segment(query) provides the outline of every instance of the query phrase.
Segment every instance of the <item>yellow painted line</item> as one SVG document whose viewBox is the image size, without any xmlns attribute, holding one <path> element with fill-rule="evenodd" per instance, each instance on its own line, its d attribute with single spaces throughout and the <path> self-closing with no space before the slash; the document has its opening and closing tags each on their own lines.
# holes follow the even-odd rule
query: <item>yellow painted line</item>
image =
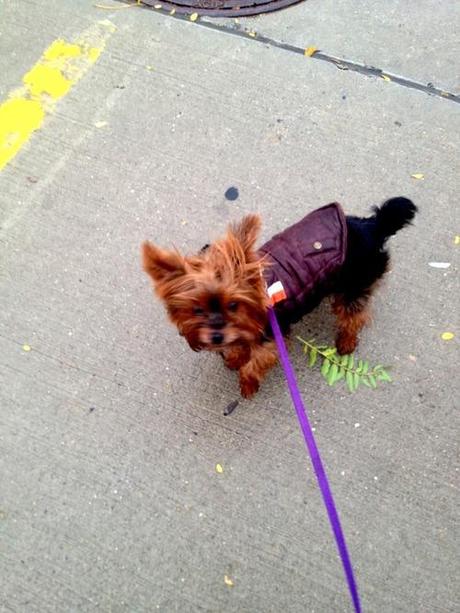
<svg viewBox="0 0 460 613">
<path fill-rule="evenodd" d="M 101 20 L 84 31 L 71 42 L 60 39 L 54 41 L 45 51 L 39 60 L 22 79 L 22 86 L 10 92 L 9 96 L 0 106 L 0 170 L 10 162 L 34 132 L 41 127 L 46 115 L 52 112 L 58 100 L 62 99 L 97 60 L 103 51 L 106 41 L 116 28 L 109 20 Z"/>
</svg>

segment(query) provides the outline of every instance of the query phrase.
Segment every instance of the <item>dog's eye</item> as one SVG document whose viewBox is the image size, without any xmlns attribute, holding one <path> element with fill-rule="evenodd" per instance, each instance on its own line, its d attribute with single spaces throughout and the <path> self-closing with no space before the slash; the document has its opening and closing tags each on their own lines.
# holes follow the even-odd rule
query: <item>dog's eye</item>
<svg viewBox="0 0 460 613">
<path fill-rule="evenodd" d="M 236 302 L 230 302 L 227 307 L 229 311 L 234 312 L 236 311 L 238 307 L 238 303 Z"/>
<path fill-rule="evenodd" d="M 196 315 L 201 315 L 205 312 L 204 311 L 201 307 L 194 307 L 193 309 L 193 313 Z"/>
</svg>

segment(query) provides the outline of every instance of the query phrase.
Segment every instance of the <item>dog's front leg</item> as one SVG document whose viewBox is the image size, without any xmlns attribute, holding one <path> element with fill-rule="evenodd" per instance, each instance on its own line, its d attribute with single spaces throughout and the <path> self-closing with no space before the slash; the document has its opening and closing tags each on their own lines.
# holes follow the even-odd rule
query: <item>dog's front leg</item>
<svg viewBox="0 0 460 613">
<path fill-rule="evenodd" d="M 276 346 L 273 341 L 269 341 L 251 347 L 250 360 L 239 369 L 239 375 L 241 395 L 245 398 L 249 398 L 255 394 L 258 390 L 261 382 L 269 370 L 277 363 L 278 357 Z"/>
<path fill-rule="evenodd" d="M 224 349 L 221 353 L 226 367 L 232 370 L 238 370 L 244 366 L 250 359 L 251 354 L 250 345 L 235 345 Z"/>
</svg>

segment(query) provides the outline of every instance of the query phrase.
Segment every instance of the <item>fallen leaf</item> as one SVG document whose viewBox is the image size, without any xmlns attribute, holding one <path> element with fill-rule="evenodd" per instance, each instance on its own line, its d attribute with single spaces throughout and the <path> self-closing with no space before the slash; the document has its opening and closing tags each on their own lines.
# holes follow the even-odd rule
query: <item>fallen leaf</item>
<svg viewBox="0 0 460 613">
<path fill-rule="evenodd" d="M 423 180 L 424 178 L 424 174 L 422 173 L 413 173 L 415 174 L 411 174 L 411 177 L 418 180 Z"/>
<path fill-rule="evenodd" d="M 235 18 L 234 21 L 236 24 L 239 24 L 240 22 L 238 18 Z"/>
<path fill-rule="evenodd" d="M 304 50 L 304 55 L 308 57 L 310 57 L 314 55 L 317 51 L 318 50 L 317 47 L 313 46 L 310 46 Z"/>
<path fill-rule="evenodd" d="M 217 463 L 215 469 L 216 467 L 216 472 L 220 474 L 222 474 L 224 470 L 221 464 Z"/>
<path fill-rule="evenodd" d="M 160 4 L 155 4 L 154 7 L 156 9 L 161 9 L 162 7 L 162 5 Z"/>
<path fill-rule="evenodd" d="M 257 35 L 255 31 L 249 31 L 248 34 L 250 37 L 255 38 L 256 36 Z"/>
<path fill-rule="evenodd" d="M 460 243 L 460 235 L 456 235 L 454 238 L 454 243 L 455 245 L 459 245 Z"/>
<path fill-rule="evenodd" d="M 97 128 L 101 128 L 106 126 L 108 125 L 107 121 L 97 121 L 99 122 L 95 122 L 94 126 Z"/>
<path fill-rule="evenodd" d="M 27 344 L 24 344 L 22 347 L 22 348 L 25 352 L 29 352 L 31 351 L 31 347 Z"/>
<path fill-rule="evenodd" d="M 176 13 L 176 9 L 174 7 L 170 12 L 169 14 L 172 16 Z"/>
<path fill-rule="evenodd" d="M 194 12 L 196 13 L 191 14 L 189 18 L 190 20 L 190 21 L 194 22 L 197 21 L 198 17 L 198 13 Z"/>
<path fill-rule="evenodd" d="M 234 583 L 231 578 L 226 575 L 224 577 L 224 581 L 227 586 L 232 587 L 234 586 Z"/>
<path fill-rule="evenodd" d="M 408 357 L 410 361 L 414 362 L 418 361 L 417 360 L 416 356 L 415 356 L 411 354 L 409 354 Z"/>
<path fill-rule="evenodd" d="M 150 65 L 146 65 L 146 69 L 149 71 L 154 71 L 154 67 Z"/>
<path fill-rule="evenodd" d="M 447 262 L 429 262 L 429 266 L 435 268 L 442 269 L 446 269 L 450 267 L 451 265 L 451 263 Z"/>
<path fill-rule="evenodd" d="M 451 332 L 445 332 L 441 334 L 441 338 L 446 341 L 452 340 L 453 339 L 455 335 Z"/>
<path fill-rule="evenodd" d="M 385 80 L 387 82 L 391 82 L 391 78 L 386 75 L 382 74 L 381 76 L 383 80 Z"/>
</svg>

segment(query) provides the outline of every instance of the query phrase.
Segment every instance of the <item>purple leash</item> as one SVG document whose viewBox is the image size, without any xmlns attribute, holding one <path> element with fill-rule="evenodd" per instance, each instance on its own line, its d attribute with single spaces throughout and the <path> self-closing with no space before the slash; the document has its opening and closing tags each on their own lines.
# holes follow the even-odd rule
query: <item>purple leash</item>
<svg viewBox="0 0 460 613">
<path fill-rule="evenodd" d="M 279 354 L 281 364 L 283 368 L 289 389 L 299 422 L 310 456 L 335 538 L 354 607 L 356 613 L 361 613 L 361 605 L 350 559 L 337 511 L 324 467 L 320 456 L 303 402 L 297 385 L 295 376 L 281 331 L 273 308 L 269 308 L 268 313 L 269 321 L 272 329 Z"/>
</svg>

